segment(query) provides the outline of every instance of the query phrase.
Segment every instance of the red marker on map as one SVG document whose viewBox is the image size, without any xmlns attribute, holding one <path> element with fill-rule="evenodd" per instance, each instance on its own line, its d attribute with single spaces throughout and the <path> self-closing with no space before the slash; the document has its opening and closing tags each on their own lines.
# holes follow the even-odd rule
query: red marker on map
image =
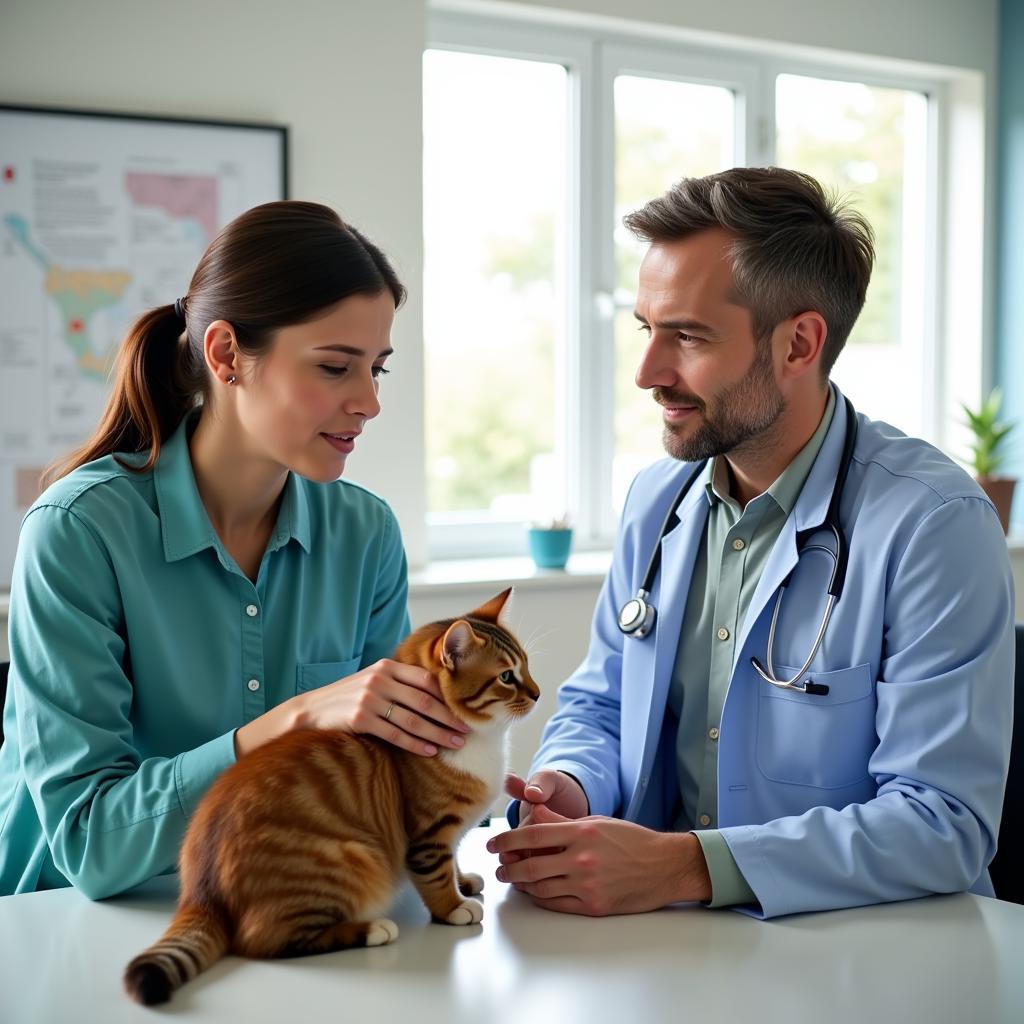
<svg viewBox="0 0 1024 1024">
<path fill-rule="evenodd" d="M 11 165 L 6 165 L 3 169 L 3 180 L 6 182 L 13 182 L 15 178 L 15 168 Z"/>
<path fill-rule="evenodd" d="M 84 324 L 82 320 L 76 318 L 71 320 L 69 326 L 70 331 L 74 333 L 81 333 L 84 329 Z"/>
</svg>

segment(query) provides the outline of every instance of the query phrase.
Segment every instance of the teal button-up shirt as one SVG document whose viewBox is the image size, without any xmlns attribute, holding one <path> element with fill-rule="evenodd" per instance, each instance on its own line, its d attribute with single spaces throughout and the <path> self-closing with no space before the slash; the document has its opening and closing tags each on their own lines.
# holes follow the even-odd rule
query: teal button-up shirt
<svg viewBox="0 0 1024 1024">
<path fill-rule="evenodd" d="M 233 731 L 297 693 L 329 683 L 391 653 L 408 630 L 406 562 L 397 523 L 386 503 L 345 480 L 323 485 L 289 474 L 276 526 L 253 584 L 224 549 L 198 495 L 189 454 L 190 420 L 169 439 L 153 472 L 132 473 L 110 456 L 83 466 L 49 488 L 28 512 L 22 528 L 11 590 L 10 635 L 11 666 L 0 762 L 0 895 L 74 884 L 93 899 L 110 895 L 173 868 L 189 817 L 211 781 L 234 760 Z"/>
<path fill-rule="evenodd" d="M 735 658 L 735 642 L 768 557 L 816 459 L 833 416 L 835 397 L 831 387 L 825 410 L 816 432 L 769 489 L 749 501 L 742 510 L 731 495 L 727 462 L 716 457 L 706 492 L 710 506 L 705 533 L 694 566 L 669 695 L 669 705 L 678 722 L 676 750 L 681 807 L 675 826 L 680 831 L 694 830 L 705 855 L 712 884 L 712 907 L 755 902 L 755 896 L 743 878 L 721 834 L 713 826 L 717 824 L 718 731 Z"/>
</svg>

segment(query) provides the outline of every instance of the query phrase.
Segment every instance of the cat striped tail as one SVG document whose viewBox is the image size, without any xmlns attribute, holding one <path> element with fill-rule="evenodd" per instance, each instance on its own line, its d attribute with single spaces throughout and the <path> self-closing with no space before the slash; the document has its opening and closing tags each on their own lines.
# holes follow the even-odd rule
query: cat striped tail
<svg viewBox="0 0 1024 1024">
<path fill-rule="evenodd" d="M 229 947 L 229 937 L 224 917 L 212 908 L 192 905 L 180 908 L 167 930 L 158 942 L 134 958 L 125 969 L 124 987 L 131 998 L 142 1005 L 155 1005 L 167 1002 L 174 991 L 207 969 L 223 957 Z"/>
</svg>

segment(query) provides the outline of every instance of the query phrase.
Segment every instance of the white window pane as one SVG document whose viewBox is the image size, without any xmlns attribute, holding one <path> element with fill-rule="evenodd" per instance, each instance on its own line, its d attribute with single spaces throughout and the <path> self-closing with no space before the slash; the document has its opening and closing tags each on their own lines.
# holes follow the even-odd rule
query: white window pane
<svg viewBox="0 0 1024 1024">
<path fill-rule="evenodd" d="M 661 194 L 683 177 L 701 176 L 734 166 L 735 96 L 729 89 L 685 82 L 623 75 L 615 78 L 615 220 L 616 266 L 615 372 L 615 456 L 613 466 L 613 505 L 620 510 L 631 479 L 640 468 L 663 455 L 661 417 L 649 391 L 638 389 L 633 380 L 646 340 L 633 317 L 638 268 L 645 248 L 622 225 L 623 216 Z"/>
<path fill-rule="evenodd" d="M 662 445 L 663 423 L 660 408 L 654 401 L 649 390 L 641 390 L 635 383 L 635 373 L 648 337 L 638 330 L 639 324 L 630 308 L 617 309 L 614 323 L 615 379 L 615 403 L 616 447 L 612 470 L 612 494 L 615 511 L 620 512 L 633 477 L 643 468 L 666 454 Z"/>
<path fill-rule="evenodd" d="M 537 505 L 565 501 L 561 442 L 557 432 L 556 383 L 565 336 L 564 239 L 568 145 L 567 69 L 557 64 L 434 50 L 424 55 L 424 302 L 428 508 L 431 519 L 526 519 L 542 513 Z M 560 497 L 551 494 L 552 481 L 559 486 Z"/>
<path fill-rule="evenodd" d="M 779 75 L 776 90 L 778 164 L 810 173 L 827 187 L 849 196 L 856 208 L 867 217 L 876 234 L 876 260 L 865 306 L 832 375 L 862 411 L 917 434 L 922 431 L 925 361 L 925 227 L 927 184 L 927 98 L 919 92 L 791 75 Z"/>
</svg>

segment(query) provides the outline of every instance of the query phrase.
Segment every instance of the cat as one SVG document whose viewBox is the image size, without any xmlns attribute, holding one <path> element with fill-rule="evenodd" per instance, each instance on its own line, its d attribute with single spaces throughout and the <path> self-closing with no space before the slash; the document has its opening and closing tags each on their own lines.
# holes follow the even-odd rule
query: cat
<svg viewBox="0 0 1024 1024">
<path fill-rule="evenodd" d="M 408 874 L 435 921 L 459 926 L 481 921 L 483 878 L 458 871 L 454 852 L 464 833 L 484 816 L 501 791 L 505 770 L 505 738 L 509 724 L 532 710 L 540 691 L 529 672 L 526 652 L 500 620 L 511 587 L 465 617 L 431 623 L 413 632 L 395 651 L 395 660 L 424 667 L 437 676 L 446 706 L 472 728 L 463 747 L 426 757 L 408 753 L 373 737 L 326 730 L 295 731 L 277 738 L 239 759 L 217 779 L 200 802 L 186 832 L 180 858 L 180 894 L 177 913 L 163 937 L 127 965 L 123 980 L 129 996 L 146 1006 L 166 1002 L 175 990 L 229 953 L 258 958 L 290 957 L 395 942 L 399 928 L 383 916 L 402 878 Z"/>
</svg>

